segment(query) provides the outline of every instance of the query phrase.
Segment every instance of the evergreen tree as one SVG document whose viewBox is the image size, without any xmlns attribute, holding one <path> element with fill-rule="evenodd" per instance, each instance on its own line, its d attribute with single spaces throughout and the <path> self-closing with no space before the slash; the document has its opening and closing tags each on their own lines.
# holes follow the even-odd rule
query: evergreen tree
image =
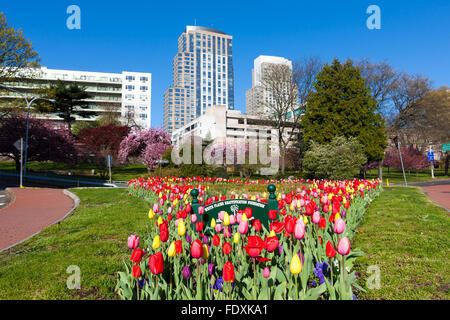
<svg viewBox="0 0 450 320">
<path fill-rule="evenodd" d="M 47 112 L 54 113 L 61 118 L 68 126 L 70 131 L 72 123 L 76 120 L 75 116 L 80 116 L 86 118 L 98 115 L 97 113 L 89 110 L 89 103 L 85 100 L 92 96 L 86 90 L 86 89 L 75 84 L 66 85 L 63 81 L 57 79 L 57 82 L 44 90 L 43 91 L 45 98 L 54 100 L 54 103 L 40 102 L 38 103 L 37 110 L 41 112 Z"/>
<path fill-rule="evenodd" d="M 384 128 L 384 120 L 378 112 L 376 101 L 372 98 L 369 87 L 365 84 L 365 80 L 361 77 L 360 70 L 354 66 L 350 59 L 342 64 L 335 58 L 331 65 L 325 65 L 316 78 L 313 91 L 307 104 L 305 115 L 302 119 L 302 124 L 305 143 L 309 148 L 312 141 L 322 144 L 330 143 L 335 136 L 354 137 L 363 145 L 363 151 L 369 162 L 382 160 L 387 139 Z"/>
</svg>

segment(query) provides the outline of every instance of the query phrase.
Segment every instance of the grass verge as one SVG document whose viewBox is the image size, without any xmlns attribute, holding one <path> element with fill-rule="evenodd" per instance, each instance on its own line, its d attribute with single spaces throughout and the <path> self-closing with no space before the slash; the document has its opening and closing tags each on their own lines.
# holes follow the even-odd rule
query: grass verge
<svg viewBox="0 0 450 320">
<path fill-rule="evenodd" d="M 450 262 L 449 258 L 450 248 L 450 217 L 448 212 L 433 203 L 417 188 L 393 187 L 386 188 L 380 197 L 374 200 L 367 210 L 364 219 L 354 240 L 353 246 L 360 248 L 366 255 L 358 260 L 355 268 L 359 271 L 361 278 L 360 285 L 368 291 L 359 295 L 359 299 L 450 299 L 449 291 L 450 287 Z M 380 268 L 380 289 L 367 289 L 367 283 L 375 283 L 368 278 L 376 274 L 372 271 L 367 273 L 367 268 L 374 265 Z"/>
</svg>

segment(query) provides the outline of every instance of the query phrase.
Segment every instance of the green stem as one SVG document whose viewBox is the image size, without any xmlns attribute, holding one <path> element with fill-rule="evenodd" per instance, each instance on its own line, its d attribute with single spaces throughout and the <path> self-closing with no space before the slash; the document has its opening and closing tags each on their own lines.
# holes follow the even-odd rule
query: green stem
<svg viewBox="0 0 450 320">
<path fill-rule="evenodd" d="M 296 300 L 298 300 L 298 286 L 297 275 L 295 275 L 295 285 L 296 289 L 295 294 Z"/>
</svg>

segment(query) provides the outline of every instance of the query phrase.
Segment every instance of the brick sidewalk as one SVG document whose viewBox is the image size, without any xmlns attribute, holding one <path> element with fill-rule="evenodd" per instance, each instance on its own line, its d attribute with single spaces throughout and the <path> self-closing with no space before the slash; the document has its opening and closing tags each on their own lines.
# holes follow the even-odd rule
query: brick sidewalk
<svg viewBox="0 0 450 320">
<path fill-rule="evenodd" d="M 423 189 L 425 193 L 429 198 L 443 207 L 450 211 L 450 185 L 437 185 L 433 186 L 424 186 Z"/>
<path fill-rule="evenodd" d="M 74 206 L 74 202 L 69 196 L 65 195 L 61 189 L 29 189 L 11 188 L 10 190 L 15 194 L 15 201 L 7 207 L 0 210 L 0 251 L 10 247 L 34 235 L 43 229 L 53 224 L 64 217 Z"/>
</svg>

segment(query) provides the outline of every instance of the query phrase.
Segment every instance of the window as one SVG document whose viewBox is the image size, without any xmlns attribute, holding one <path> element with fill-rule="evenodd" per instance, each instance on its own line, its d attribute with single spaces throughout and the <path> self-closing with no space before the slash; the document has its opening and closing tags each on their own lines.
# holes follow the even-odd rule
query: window
<svg viewBox="0 0 450 320">
<path fill-rule="evenodd" d="M 133 85 L 126 85 L 126 89 L 130 91 L 135 89 L 135 86 Z"/>
<path fill-rule="evenodd" d="M 148 81 L 148 77 L 140 77 L 141 82 L 147 82 Z"/>
<path fill-rule="evenodd" d="M 135 77 L 133 76 L 126 76 L 126 80 L 130 81 L 134 81 L 135 79 Z"/>
<path fill-rule="evenodd" d="M 140 89 L 142 91 L 147 91 L 148 90 L 148 86 L 141 86 Z"/>
</svg>

